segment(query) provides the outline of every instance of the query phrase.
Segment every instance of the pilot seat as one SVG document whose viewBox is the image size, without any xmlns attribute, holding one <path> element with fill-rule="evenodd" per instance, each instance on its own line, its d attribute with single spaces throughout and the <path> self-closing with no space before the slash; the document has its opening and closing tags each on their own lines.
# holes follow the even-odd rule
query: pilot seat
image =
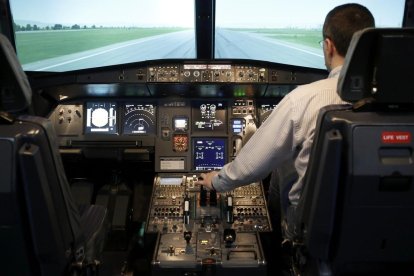
<svg viewBox="0 0 414 276">
<path fill-rule="evenodd" d="M 0 275 L 93 275 L 97 273 L 100 262 L 100 254 L 103 249 L 107 229 L 106 210 L 103 206 L 77 206 L 72 195 L 58 150 L 55 132 L 50 121 L 44 118 L 30 115 L 32 92 L 27 77 L 18 61 L 12 45 L 5 36 L 0 35 L 0 157 L 0 256 L 1 262 Z"/>
<path fill-rule="evenodd" d="M 297 275 L 412 275 L 414 268 L 414 78 L 414 29 L 379 29 L 371 28 L 356 33 L 353 38 L 338 81 L 338 92 L 341 98 L 351 104 L 329 106 L 320 111 L 315 131 L 315 136 L 301 198 L 297 206 L 289 206 L 291 215 L 287 220 L 285 229 L 293 249 L 293 272 Z"/>
</svg>

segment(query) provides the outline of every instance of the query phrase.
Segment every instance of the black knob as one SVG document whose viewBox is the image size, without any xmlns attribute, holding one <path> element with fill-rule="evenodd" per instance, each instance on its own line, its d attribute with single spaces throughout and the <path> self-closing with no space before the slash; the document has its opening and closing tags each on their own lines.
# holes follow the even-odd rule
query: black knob
<svg viewBox="0 0 414 276">
<path fill-rule="evenodd" d="M 223 236 L 224 242 L 226 243 L 226 247 L 231 247 L 231 245 L 235 242 L 236 238 L 236 233 L 234 229 L 224 229 Z"/>
<path fill-rule="evenodd" d="M 192 233 L 191 231 L 188 231 L 184 232 L 184 238 L 186 241 L 188 245 L 192 237 Z"/>
</svg>

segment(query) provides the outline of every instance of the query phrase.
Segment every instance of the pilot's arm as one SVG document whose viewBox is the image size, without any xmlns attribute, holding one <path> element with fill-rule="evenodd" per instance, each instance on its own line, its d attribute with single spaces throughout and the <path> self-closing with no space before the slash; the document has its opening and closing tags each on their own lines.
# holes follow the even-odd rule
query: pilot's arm
<svg viewBox="0 0 414 276">
<path fill-rule="evenodd" d="M 239 153 L 233 161 L 227 164 L 219 171 L 200 174 L 200 180 L 196 183 L 204 186 L 210 190 L 214 189 L 218 192 L 224 192 L 232 190 L 240 186 L 246 185 L 265 178 L 271 171 L 288 158 L 292 158 L 294 149 L 293 146 L 293 131 L 294 125 L 291 114 L 293 104 L 287 95 L 263 124 L 243 147 Z"/>
</svg>

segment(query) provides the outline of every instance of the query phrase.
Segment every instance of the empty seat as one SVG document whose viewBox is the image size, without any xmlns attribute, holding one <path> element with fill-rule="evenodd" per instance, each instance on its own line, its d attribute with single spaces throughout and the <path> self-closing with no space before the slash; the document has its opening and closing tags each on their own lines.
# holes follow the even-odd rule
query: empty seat
<svg viewBox="0 0 414 276">
<path fill-rule="evenodd" d="M 15 52 L 6 37 L 0 34 L 0 89 L 1 93 L 0 110 L 0 177 L 0 243 L 1 275 L 61 275 L 91 273 L 97 270 L 99 263 L 99 256 L 103 248 L 107 228 L 106 217 L 106 209 L 100 206 L 84 206 L 81 210 L 74 202 L 58 151 L 57 138 L 50 120 L 25 114 L 30 108 L 32 95 L 27 78 L 16 58 Z"/>
</svg>

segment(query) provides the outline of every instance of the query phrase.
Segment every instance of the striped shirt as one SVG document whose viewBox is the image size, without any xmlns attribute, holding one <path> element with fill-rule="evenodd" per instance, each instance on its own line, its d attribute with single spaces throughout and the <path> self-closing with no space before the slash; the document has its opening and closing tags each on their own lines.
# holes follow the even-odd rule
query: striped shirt
<svg viewBox="0 0 414 276">
<path fill-rule="evenodd" d="M 325 106 L 333 104 L 346 104 L 336 93 L 338 77 L 342 66 L 338 66 L 331 71 L 327 79 L 322 80 L 298 87 L 283 98 L 268 118 L 243 147 L 233 161 L 225 165 L 220 171 L 218 175 L 214 177 L 212 181 L 215 188 L 218 192 L 224 192 L 263 179 L 273 170 L 288 160 L 293 160 L 299 178 L 294 184 L 289 193 L 290 203 L 296 205 L 299 199 L 308 162 L 315 129 L 316 122 L 320 109 Z"/>
</svg>

